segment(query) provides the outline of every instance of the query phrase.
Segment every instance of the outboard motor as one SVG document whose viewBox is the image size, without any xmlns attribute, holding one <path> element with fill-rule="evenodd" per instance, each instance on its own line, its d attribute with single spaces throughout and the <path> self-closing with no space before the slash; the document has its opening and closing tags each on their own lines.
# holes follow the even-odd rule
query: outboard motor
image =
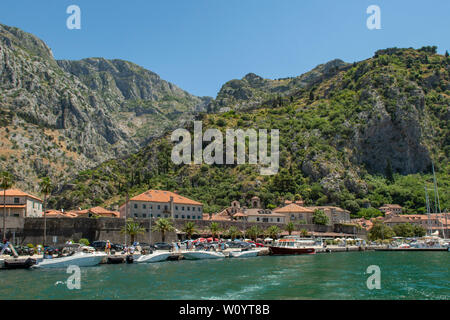
<svg viewBox="0 0 450 320">
<path fill-rule="evenodd" d="M 127 263 L 133 263 L 134 261 L 133 255 L 127 255 L 126 260 Z"/>
</svg>

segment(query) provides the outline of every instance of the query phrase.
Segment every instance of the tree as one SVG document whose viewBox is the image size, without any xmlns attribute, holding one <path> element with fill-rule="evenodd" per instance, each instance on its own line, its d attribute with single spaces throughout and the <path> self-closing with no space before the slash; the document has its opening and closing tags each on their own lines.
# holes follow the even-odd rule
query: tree
<svg viewBox="0 0 450 320">
<path fill-rule="evenodd" d="M 445 56 L 445 57 L 449 57 L 448 49 L 447 51 L 446 49 Z"/>
<path fill-rule="evenodd" d="M 261 234 L 262 234 L 262 230 L 257 226 L 253 226 L 247 230 L 247 234 L 252 240 L 256 241 L 257 237 Z"/>
<path fill-rule="evenodd" d="M 329 223 L 329 219 L 328 217 L 322 210 L 316 209 L 313 214 L 313 218 L 312 219 L 314 224 L 321 225 L 326 225 Z"/>
<path fill-rule="evenodd" d="M 288 231 L 288 234 L 291 235 L 295 228 L 295 226 L 293 222 L 288 222 L 286 225 L 286 231 Z"/>
<path fill-rule="evenodd" d="M 233 240 L 237 238 L 241 233 L 235 226 L 231 226 L 231 228 L 230 226 L 227 232 L 228 236 L 230 236 L 231 240 Z"/>
<path fill-rule="evenodd" d="M 386 178 L 389 183 L 393 183 L 395 182 L 394 178 L 393 171 L 390 159 L 388 159 L 387 162 L 385 172 Z"/>
<path fill-rule="evenodd" d="M 44 195 L 43 209 L 44 219 L 44 227 L 43 244 L 45 247 L 46 243 L 46 207 L 47 197 L 51 192 L 53 188 L 53 186 L 49 178 L 47 177 L 43 177 L 45 178 L 42 178 L 39 184 L 40 190 Z"/>
<path fill-rule="evenodd" d="M 426 235 L 426 229 L 419 225 L 413 225 L 414 236 L 417 237 L 422 237 Z"/>
<path fill-rule="evenodd" d="M 358 211 L 357 216 L 361 218 L 369 219 L 374 218 L 381 216 L 382 216 L 382 212 L 375 208 L 371 207 L 369 208 L 362 208 Z"/>
<path fill-rule="evenodd" d="M 211 234 L 213 238 L 217 237 L 219 230 L 220 232 L 220 227 L 218 223 L 216 222 L 212 222 L 210 225 L 209 229 L 210 229 Z"/>
<path fill-rule="evenodd" d="M 165 242 L 165 236 L 167 232 L 171 232 L 175 230 L 174 225 L 173 227 L 173 222 L 167 218 L 159 218 L 159 219 L 155 221 L 155 225 L 152 227 L 152 231 L 156 232 L 160 232 L 162 236 L 162 242 Z"/>
<path fill-rule="evenodd" d="M 281 232 L 280 228 L 277 226 L 271 226 L 267 228 L 265 232 L 267 236 L 268 236 L 274 239 L 278 238 L 278 236 Z"/>
<path fill-rule="evenodd" d="M 309 232 L 305 229 L 301 229 L 300 232 L 301 236 L 304 237 L 308 236 L 309 234 Z"/>
<path fill-rule="evenodd" d="M 401 237 L 414 237 L 414 227 L 409 223 L 403 223 L 396 225 L 393 228 L 394 233 L 395 231 L 396 236 Z"/>
<path fill-rule="evenodd" d="M 199 232 L 196 230 L 196 226 L 194 222 L 189 221 L 188 223 L 187 221 L 182 230 L 184 232 L 185 232 L 188 238 L 191 239 L 191 238 L 193 234 Z"/>
<path fill-rule="evenodd" d="M 375 222 L 370 231 L 367 237 L 371 240 L 385 239 L 389 239 L 395 236 L 395 234 L 393 230 L 388 226 L 380 222 Z"/>
<path fill-rule="evenodd" d="M 0 186 L 3 190 L 3 240 L 6 240 L 6 190 L 11 188 L 13 184 L 13 178 L 11 174 L 8 172 L 4 171 L 0 173 Z"/>
</svg>

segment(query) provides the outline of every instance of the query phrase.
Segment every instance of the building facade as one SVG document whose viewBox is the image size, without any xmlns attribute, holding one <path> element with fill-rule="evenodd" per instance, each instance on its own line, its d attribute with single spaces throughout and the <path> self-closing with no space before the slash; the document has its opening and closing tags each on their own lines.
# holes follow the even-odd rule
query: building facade
<svg viewBox="0 0 450 320">
<path fill-rule="evenodd" d="M 26 193 L 18 189 L 8 189 L 5 194 L 6 196 L 6 216 L 15 217 L 39 217 L 43 216 L 43 202 L 40 198 Z M 0 216 L 3 216 L 4 213 L 3 198 L 4 191 L 2 189 L 0 192 L 1 201 L 0 210 Z"/>
<path fill-rule="evenodd" d="M 203 220 L 203 207 L 202 203 L 193 200 L 179 195 L 173 192 L 161 190 L 149 190 L 132 198 L 126 203 L 120 207 L 120 217 L 139 218 L 169 218 L 178 219 L 199 220 Z"/>
</svg>

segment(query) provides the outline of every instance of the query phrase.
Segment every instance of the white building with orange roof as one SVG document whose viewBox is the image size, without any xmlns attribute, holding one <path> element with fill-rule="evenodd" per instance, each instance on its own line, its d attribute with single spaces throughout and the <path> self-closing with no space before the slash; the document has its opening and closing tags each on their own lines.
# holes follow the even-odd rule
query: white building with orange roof
<svg viewBox="0 0 450 320">
<path fill-rule="evenodd" d="M 121 212 L 108 210 L 102 207 L 97 206 L 89 209 L 75 211 L 71 211 L 68 213 L 73 213 L 77 215 L 79 217 L 105 217 L 118 218 L 120 217 L 120 213 Z"/>
<path fill-rule="evenodd" d="M 120 207 L 120 217 L 125 217 L 127 209 L 128 211 L 127 217 L 142 218 L 161 218 L 185 219 L 194 220 L 203 220 L 203 204 L 194 200 L 182 196 L 174 192 L 161 190 L 149 190 L 132 198 L 125 204 Z"/>
<path fill-rule="evenodd" d="M 304 207 L 296 203 L 288 202 L 288 204 L 283 207 L 275 209 L 274 210 L 273 212 L 278 214 L 282 214 L 286 216 L 286 220 L 292 222 L 304 221 L 308 224 L 312 224 L 312 219 L 314 212 L 315 211 L 305 207 Z"/>
<path fill-rule="evenodd" d="M 394 214 L 401 214 L 403 209 L 400 205 L 396 204 L 386 204 L 378 208 L 378 209 L 385 214 L 387 213 Z"/>
<path fill-rule="evenodd" d="M 5 193 L 6 197 L 6 204 L 5 208 L 7 217 L 41 217 L 43 214 L 43 201 L 39 198 L 30 194 L 24 192 L 18 189 L 7 189 Z M 3 199 L 4 191 L 0 189 L 0 216 L 3 216 L 4 212 Z"/>
</svg>

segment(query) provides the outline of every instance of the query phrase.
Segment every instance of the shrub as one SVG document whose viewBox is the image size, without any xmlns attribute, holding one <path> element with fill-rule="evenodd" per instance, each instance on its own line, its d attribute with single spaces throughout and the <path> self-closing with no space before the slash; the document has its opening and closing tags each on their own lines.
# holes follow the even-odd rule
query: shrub
<svg viewBox="0 0 450 320">
<path fill-rule="evenodd" d="M 89 243 L 88 239 L 83 238 L 79 240 L 78 243 L 83 245 L 88 246 L 90 245 L 90 241 Z"/>
</svg>

